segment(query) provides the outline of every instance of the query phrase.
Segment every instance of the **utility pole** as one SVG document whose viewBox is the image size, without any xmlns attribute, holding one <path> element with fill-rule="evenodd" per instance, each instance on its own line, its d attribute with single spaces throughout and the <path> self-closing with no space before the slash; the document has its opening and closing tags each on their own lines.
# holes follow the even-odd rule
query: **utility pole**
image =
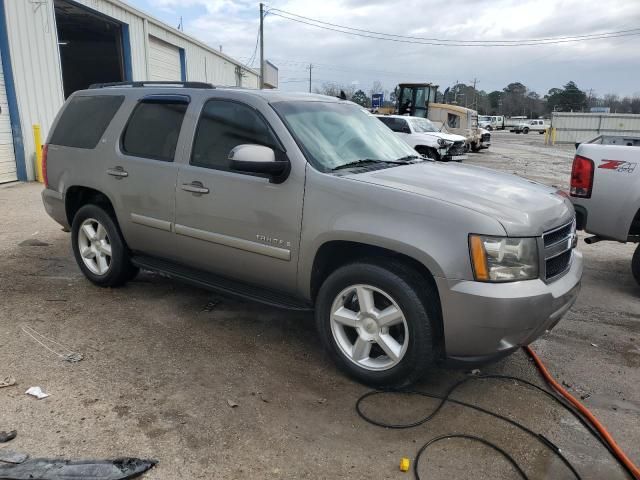
<svg viewBox="0 0 640 480">
<path fill-rule="evenodd" d="M 477 110 L 477 92 L 476 88 L 477 82 L 477 78 L 474 78 L 473 81 L 473 88 L 474 92 L 473 103 L 474 110 Z"/>
<path fill-rule="evenodd" d="M 309 93 L 311 93 L 312 89 L 312 74 L 313 64 L 309 64 L 308 68 L 309 72 Z"/>
<path fill-rule="evenodd" d="M 260 89 L 264 89 L 264 36 L 263 34 L 264 30 L 263 26 L 264 14 L 264 4 L 261 2 L 259 6 L 260 10 L 260 24 L 259 28 L 260 48 Z"/>
</svg>

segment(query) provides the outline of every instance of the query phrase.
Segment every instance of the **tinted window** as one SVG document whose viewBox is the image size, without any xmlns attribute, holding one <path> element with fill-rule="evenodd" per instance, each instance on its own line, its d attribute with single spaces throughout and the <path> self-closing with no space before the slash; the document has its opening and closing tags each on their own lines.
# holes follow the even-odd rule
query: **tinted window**
<svg viewBox="0 0 640 480">
<path fill-rule="evenodd" d="M 71 99 L 64 110 L 50 140 L 50 144 L 72 147 L 90 149 L 95 148 L 106 129 L 124 100 L 124 96 L 104 96 L 76 96 Z"/>
<path fill-rule="evenodd" d="M 130 155 L 164 161 L 173 161 L 180 131 L 185 113 L 188 106 L 185 102 L 147 102 L 143 101 L 135 107 L 122 138 L 122 151 Z"/>
<path fill-rule="evenodd" d="M 395 132 L 405 132 L 409 129 L 405 120 L 393 117 L 378 117 L 382 122 Z"/>
<path fill-rule="evenodd" d="M 229 170 L 228 155 L 233 148 L 242 144 L 256 144 L 278 149 L 276 140 L 265 122 L 254 109 L 239 103 L 220 100 L 210 100 L 205 105 L 197 129 L 190 164 L 204 167 L 225 170 Z"/>
</svg>

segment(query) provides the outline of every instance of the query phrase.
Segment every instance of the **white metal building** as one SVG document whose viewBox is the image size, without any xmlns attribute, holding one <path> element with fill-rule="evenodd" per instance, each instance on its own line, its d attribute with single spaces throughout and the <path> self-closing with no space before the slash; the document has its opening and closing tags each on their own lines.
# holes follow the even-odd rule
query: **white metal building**
<svg viewBox="0 0 640 480">
<path fill-rule="evenodd" d="M 0 0 L 0 182 L 34 179 L 35 147 L 32 132 L 33 125 L 41 125 L 43 139 L 47 136 L 49 128 L 66 97 L 78 89 L 86 88 L 92 83 L 153 80 L 178 81 L 202 81 L 219 85 L 259 88 L 259 73 L 230 57 L 118 0 Z"/>
<path fill-rule="evenodd" d="M 551 127 L 555 129 L 556 133 L 555 141 L 558 143 L 571 143 L 588 141 L 600 135 L 640 136 L 640 115 L 636 114 L 586 113 L 553 112 L 551 122 Z"/>
</svg>

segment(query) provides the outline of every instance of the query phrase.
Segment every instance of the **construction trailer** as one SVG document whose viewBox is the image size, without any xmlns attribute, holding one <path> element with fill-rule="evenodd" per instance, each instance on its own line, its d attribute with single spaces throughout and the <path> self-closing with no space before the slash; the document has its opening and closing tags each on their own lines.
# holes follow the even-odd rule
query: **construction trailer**
<svg viewBox="0 0 640 480">
<path fill-rule="evenodd" d="M 0 0 L 0 183 L 18 180 L 34 180 L 35 173 L 36 142 L 34 138 L 34 126 L 40 126 L 40 138 L 46 138 L 49 128 L 65 99 L 75 91 L 96 83 L 128 81 L 202 81 L 217 85 L 259 88 L 259 72 L 221 52 L 119 0 Z M 269 66 L 269 85 L 277 85 L 277 68 Z"/>
</svg>

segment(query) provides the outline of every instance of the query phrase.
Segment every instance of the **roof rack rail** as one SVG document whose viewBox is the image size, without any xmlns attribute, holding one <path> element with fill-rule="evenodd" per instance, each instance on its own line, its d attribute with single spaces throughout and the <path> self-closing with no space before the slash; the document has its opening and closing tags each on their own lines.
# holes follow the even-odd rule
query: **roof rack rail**
<svg viewBox="0 0 640 480">
<path fill-rule="evenodd" d="M 91 84 L 88 89 L 96 89 L 114 87 L 128 87 L 135 88 L 159 86 L 205 89 L 211 89 L 215 88 L 212 84 L 203 82 L 186 81 L 128 81 L 126 82 L 115 82 Z"/>
</svg>

